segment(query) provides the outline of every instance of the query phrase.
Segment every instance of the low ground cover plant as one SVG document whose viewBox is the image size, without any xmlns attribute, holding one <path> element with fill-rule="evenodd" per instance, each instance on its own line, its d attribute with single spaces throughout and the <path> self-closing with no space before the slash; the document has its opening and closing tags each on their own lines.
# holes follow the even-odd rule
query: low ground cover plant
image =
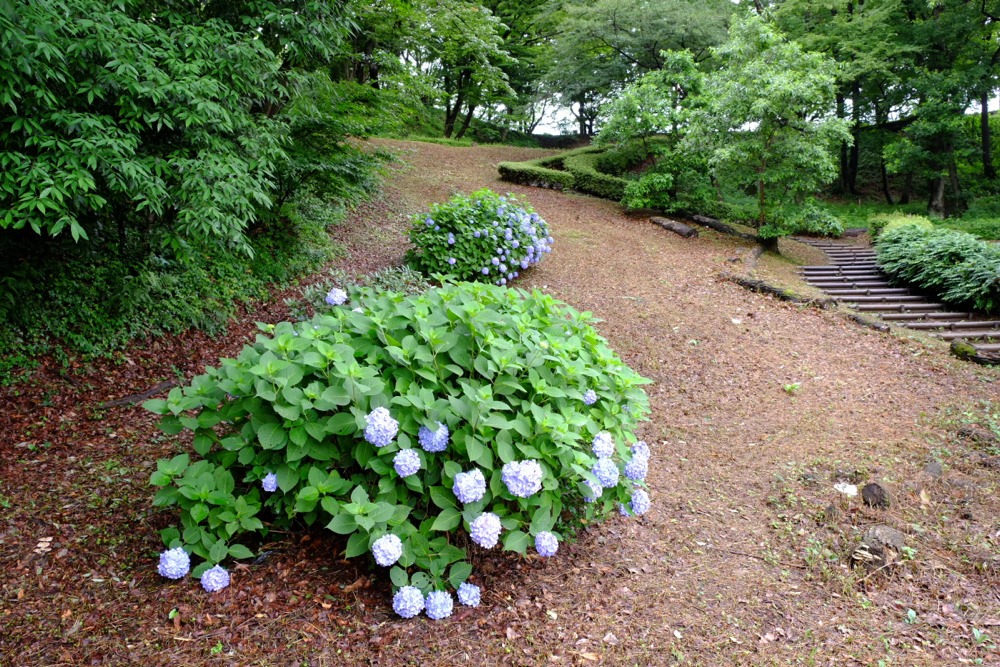
<svg viewBox="0 0 1000 667">
<path fill-rule="evenodd" d="M 927 221 L 917 218 L 908 224 L 904 221 L 894 221 L 887 225 L 878 236 L 877 249 L 877 260 L 882 269 L 896 281 L 914 285 L 935 295 L 943 301 L 987 312 L 996 312 L 1000 307 L 1000 247 L 967 233 L 934 227 Z"/>
<path fill-rule="evenodd" d="M 551 250 L 553 241 L 547 224 L 530 206 L 511 195 L 500 196 L 486 188 L 467 195 L 457 195 L 447 202 L 431 205 L 429 212 L 415 215 L 409 235 L 413 248 L 407 253 L 407 264 L 426 276 L 449 275 L 459 280 L 484 282 L 505 285 L 517 278 L 521 272 L 538 263 Z"/>
<path fill-rule="evenodd" d="M 253 556 L 249 547 L 275 529 L 317 524 L 346 537 L 344 557 L 368 557 L 387 570 L 395 591 L 392 607 L 404 618 L 426 611 L 432 619 L 451 614 L 453 589 L 462 604 L 478 604 L 480 591 L 470 580 L 469 552 L 492 548 L 549 558 L 582 525 L 616 512 L 639 516 L 651 504 L 644 480 L 651 460 L 649 446 L 636 440 L 634 427 L 649 414 L 644 379 L 624 364 L 592 327 L 592 318 L 545 294 L 476 283 L 452 283 L 415 295 L 359 289 L 329 291 L 331 311 L 304 322 L 269 325 L 253 346 L 145 407 L 162 416 L 161 427 L 170 436 L 188 432 L 194 452 L 159 461 L 150 483 L 159 487 L 154 504 L 179 510 L 180 526 L 164 529 L 159 572 L 169 578 L 200 577 L 207 591 L 228 585 L 222 561 Z"/>
</svg>

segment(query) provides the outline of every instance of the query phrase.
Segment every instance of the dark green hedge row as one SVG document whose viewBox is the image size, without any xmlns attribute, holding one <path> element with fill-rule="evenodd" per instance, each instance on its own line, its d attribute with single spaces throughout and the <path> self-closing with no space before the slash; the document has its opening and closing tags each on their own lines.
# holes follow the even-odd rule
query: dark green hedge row
<svg viewBox="0 0 1000 667">
<path fill-rule="evenodd" d="M 597 162 L 606 149 L 599 147 L 585 147 L 542 158 L 521 162 L 503 162 L 497 165 L 502 180 L 521 184 L 559 189 L 573 189 L 600 197 L 616 200 L 620 200 L 624 194 L 626 180 L 597 171 Z"/>
<path fill-rule="evenodd" d="M 997 312 L 1000 308 L 1000 247 L 981 240 L 971 234 L 945 229 L 929 229 L 921 225 L 910 224 L 886 228 L 878 237 L 877 256 L 880 267 L 895 280 L 911 284 L 931 293 L 944 302 L 968 307 L 986 312 Z"/>
<path fill-rule="evenodd" d="M 565 169 L 574 176 L 574 188 L 579 191 L 594 195 L 603 198 L 620 201 L 624 195 L 626 182 L 623 178 L 602 173 L 597 170 L 597 165 L 602 153 L 586 153 L 565 157 L 563 162 Z"/>
</svg>

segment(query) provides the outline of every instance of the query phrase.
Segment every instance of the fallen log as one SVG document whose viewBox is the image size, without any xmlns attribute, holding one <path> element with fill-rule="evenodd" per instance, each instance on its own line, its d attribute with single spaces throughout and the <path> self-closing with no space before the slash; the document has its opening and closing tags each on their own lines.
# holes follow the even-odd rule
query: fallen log
<svg viewBox="0 0 1000 667">
<path fill-rule="evenodd" d="M 760 239 L 755 235 L 746 233 L 738 230 L 714 218 L 700 215 L 692 215 L 690 219 L 699 224 L 710 228 L 720 232 L 754 242 L 760 242 Z"/>
<path fill-rule="evenodd" d="M 836 302 L 832 299 L 812 299 L 803 297 L 784 289 L 760 280 L 753 279 L 727 272 L 721 272 L 720 277 L 754 292 L 770 295 L 785 301 L 814 307 L 825 308 L 834 306 Z"/>
<path fill-rule="evenodd" d="M 698 232 L 693 228 L 680 222 L 657 216 L 650 217 L 650 222 L 675 233 L 685 238 L 698 237 Z"/>
<path fill-rule="evenodd" d="M 163 381 L 145 391 L 128 395 L 124 397 L 99 404 L 98 408 L 103 410 L 108 408 L 136 404 L 146 400 L 175 387 L 178 383 L 175 381 Z"/>
</svg>

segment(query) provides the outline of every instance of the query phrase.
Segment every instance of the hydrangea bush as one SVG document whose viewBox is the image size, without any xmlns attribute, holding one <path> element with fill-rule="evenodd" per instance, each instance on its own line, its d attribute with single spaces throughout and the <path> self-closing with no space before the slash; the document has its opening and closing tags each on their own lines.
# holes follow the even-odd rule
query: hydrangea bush
<svg viewBox="0 0 1000 667">
<path fill-rule="evenodd" d="M 429 212 L 415 216 L 409 235 L 414 248 L 407 255 L 408 264 L 425 275 L 450 275 L 459 280 L 483 282 L 506 285 L 518 277 L 522 271 L 539 262 L 551 249 L 553 241 L 547 223 L 529 206 L 519 201 L 512 195 L 500 196 L 488 189 L 482 189 L 468 196 L 458 195 L 445 203 L 432 205 Z"/>
<path fill-rule="evenodd" d="M 470 582 L 469 550 L 495 548 L 550 557 L 579 526 L 614 513 L 641 514 L 650 506 L 644 480 L 650 453 L 645 443 L 635 443 L 634 427 L 649 414 L 643 379 L 623 363 L 591 325 L 592 319 L 548 295 L 473 283 L 448 284 L 414 296 L 354 288 L 342 306 L 305 322 L 261 326 L 265 332 L 239 355 L 145 406 L 161 416 L 160 428 L 174 437 L 187 430 L 196 458 L 185 453 L 159 463 L 150 480 L 158 488 L 155 505 L 179 509 L 180 525 L 161 532 L 167 547 L 158 567 L 165 577 L 180 578 L 189 572 L 188 554 L 202 562 L 189 570 L 210 591 L 229 583 L 217 565 L 228 558 L 252 558 L 248 546 L 273 529 L 288 529 L 297 524 L 320 525 L 346 538 L 344 557 L 364 557 L 387 570 L 394 587 L 393 609 L 406 618 L 424 610 L 434 619 L 451 614 L 453 590 L 461 604 L 478 605 L 481 591 Z"/>
</svg>

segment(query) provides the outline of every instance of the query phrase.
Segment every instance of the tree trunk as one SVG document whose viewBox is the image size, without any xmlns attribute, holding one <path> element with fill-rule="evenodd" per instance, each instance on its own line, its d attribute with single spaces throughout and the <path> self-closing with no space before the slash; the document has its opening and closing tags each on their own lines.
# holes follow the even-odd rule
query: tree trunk
<svg viewBox="0 0 1000 667">
<path fill-rule="evenodd" d="M 909 204 L 911 197 L 913 176 L 913 172 L 908 172 L 905 176 L 903 190 L 899 203 L 902 205 Z"/>
<path fill-rule="evenodd" d="M 980 119 L 982 150 L 983 170 L 984 177 L 988 179 L 995 179 L 997 174 L 992 161 L 992 157 L 990 119 L 990 115 L 988 110 L 989 94 L 990 90 L 984 90 L 981 95 L 981 115 Z"/>
<path fill-rule="evenodd" d="M 857 179 L 859 160 L 861 125 L 861 121 L 860 98 L 861 96 L 859 83 L 855 81 L 852 85 L 852 125 L 851 132 L 854 140 L 850 150 L 848 169 L 848 174 L 849 178 L 848 185 L 849 192 L 853 195 L 858 194 L 857 189 Z"/>
<path fill-rule="evenodd" d="M 476 105 L 470 104 L 464 118 L 460 129 L 456 136 L 456 139 L 461 139 L 463 138 L 471 123 Z"/>
<path fill-rule="evenodd" d="M 849 190 L 848 181 L 848 152 L 849 148 L 847 142 L 843 141 L 840 146 L 839 188 L 842 194 L 847 194 Z M 843 94 L 838 92 L 836 98 L 836 115 L 838 119 L 842 119 L 846 117 L 845 106 L 845 99 Z"/>
<path fill-rule="evenodd" d="M 965 203 L 958 174 L 956 162 L 953 157 L 949 163 L 948 171 L 952 197 L 952 201 L 946 203 L 946 215 L 954 215 L 959 214 L 965 210 Z M 953 155 L 953 151 L 948 151 Z"/>
<path fill-rule="evenodd" d="M 892 196 L 890 191 L 887 171 L 884 159 L 880 160 L 880 167 L 882 187 L 883 193 L 887 204 L 892 205 L 893 203 Z"/>
<path fill-rule="evenodd" d="M 928 213 L 930 217 L 941 218 L 945 217 L 946 211 L 945 201 L 944 197 L 946 181 L 944 176 L 939 176 L 931 180 L 929 189 L 930 191 L 930 198 L 928 202 Z"/>
</svg>

